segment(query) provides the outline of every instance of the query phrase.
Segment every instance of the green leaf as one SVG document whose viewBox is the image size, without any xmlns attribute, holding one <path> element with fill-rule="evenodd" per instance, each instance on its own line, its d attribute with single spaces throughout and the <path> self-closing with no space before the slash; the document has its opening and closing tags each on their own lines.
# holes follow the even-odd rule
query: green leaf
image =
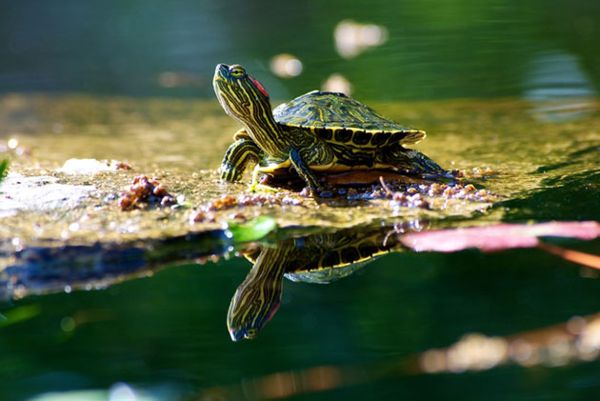
<svg viewBox="0 0 600 401">
<path fill-rule="evenodd" d="M 25 321 L 29 320 L 37 316 L 41 313 L 41 309 L 39 305 L 26 305 L 8 311 L 3 314 L 0 314 L 0 328 L 8 326 Z"/>
<path fill-rule="evenodd" d="M 8 167 L 9 163 L 8 160 L 3 160 L 1 161 L 0 162 L 0 183 L 3 181 L 6 176 L 8 172 Z"/>
<path fill-rule="evenodd" d="M 261 216 L 242 224 L 230 223 L 228 228 L 232 235 L 234 242 L 240 243 L 243 242 L 247 242 L 259 240 L 271 232 L 277 227 L 275 219 L 269 216 Z"/>
</svg>

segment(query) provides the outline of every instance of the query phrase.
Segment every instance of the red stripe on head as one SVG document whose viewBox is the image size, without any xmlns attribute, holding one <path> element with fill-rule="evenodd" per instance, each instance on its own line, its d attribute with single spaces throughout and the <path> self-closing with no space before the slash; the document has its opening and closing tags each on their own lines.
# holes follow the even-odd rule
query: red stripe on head
<svg viewBox="0 0 600 401">
<path fill-rule="evenodd" d="M 266 90 L 260 83 L 260 82 L 253 77 L 249 75 L 248 76 L 248 77 L 254 85 L 264 96 L 268 98 L 269 96 L 268 92 Z"/>
</svg>

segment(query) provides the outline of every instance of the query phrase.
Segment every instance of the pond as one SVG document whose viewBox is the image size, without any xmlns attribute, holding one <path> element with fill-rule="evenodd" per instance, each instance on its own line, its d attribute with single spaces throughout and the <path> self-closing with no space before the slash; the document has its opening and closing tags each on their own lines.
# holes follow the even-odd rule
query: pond
<svg viewBox="0 0 600 401">
<path fill-rule="evenodd" d="M 0 159 L 10 159 L 10 171 L 0 188 L 0 400 L 95 400 L 386 399 L 402 397 L 420 399 L 592 399 L 600 393 L 598 272 L 548 252 L 544 246 L 487 253 L 472 249 L 452 253 L 414 252 L 403 241 L 409 234 L 511 223 L 600 220 L 600 112 L 596 91 L 600 77 L 597 58 L 598 9 L 592 2 L 538 4 L 490 1 L 477 3 L 458 1 L 441 6 L 427 2 L 398 5 L 383 1 L 341 7 L 341 3 L 290 5 L 260 1 L 253 5 L 181 1 L 175 6 L 110 3 L 77 6 L 65 0 L 61 12 L 43 6 L 25 19 L 30 7 L 15 4 L 0 15 L 11 22 L 0 36 L 15 57 L 0 65 L 0 77 L 7 87 L 0 95 Z M 400 201 L 378 185 L 362 192 L 345 189 L 328 198 L 315 198 L 290 190 L 248 192 L 249 174 L 242 183 L 222 183 L 216 170 L 239 124 L 226 115 L 210 91 L 214 66 L 220 62 L 241 62 L 269 89 L 274 105 L 322 85 L 347 91 L 388 118 L 427 131 L 427 139 L 413 147 L 448 169 L 461 171 L 465 178 L 448 193 L 419 181 L 389 188 L 418 198 L 419 202 Z M 156 178 L 176 200 L 177 206 L 121 210 L 120 197 L 139 175 Z M 544 237 L 542 244 L 587 255 L 599 254 L 599 238 L 588 241 Z M 46 52 L 35 46 L 42 37 Z"/>
</svg>

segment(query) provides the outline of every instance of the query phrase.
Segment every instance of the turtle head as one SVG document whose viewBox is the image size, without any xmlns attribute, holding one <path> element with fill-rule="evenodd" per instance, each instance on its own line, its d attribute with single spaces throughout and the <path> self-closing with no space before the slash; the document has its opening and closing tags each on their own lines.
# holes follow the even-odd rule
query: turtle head
<svg viewBox="0 0 600 401">
<path fill-rule="evenodd" d="M 217 97 L 225 112 L 245 126 L 246 130 L 257 146 L 270 156 L 279 157 L 284 157 L 288 154 L 289 148 L 288 139 L 286 139 L 273 116 L 268 94 L 264 87 L 241 66 L 236 64 L 230 66 L 220 63 L 216 68 L 213 80 L 213 86 Z"/>
<path fill-rule="evenodd" d="M 227 114 L 244 123 L 253 122 L 260 116 L 256 113 L 266 113 L 271 114 L 271 109 L 268 93 L 258 81 L 247 73 L 246 69 L 240 65 L 236 64 L 230 66 L 223 64 L 219 64 L 216 68 L 213 80 L 213 84 L 214 90 L 221 105 Z"/>
</svg>

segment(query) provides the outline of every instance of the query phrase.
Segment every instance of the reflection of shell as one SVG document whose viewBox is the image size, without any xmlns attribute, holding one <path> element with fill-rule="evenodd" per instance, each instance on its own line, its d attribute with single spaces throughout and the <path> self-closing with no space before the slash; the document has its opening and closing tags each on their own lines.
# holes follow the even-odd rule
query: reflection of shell
<svg viewBox="0 0 600 401">
<path fill-rule="evenodd" d="M 367 260 L 340 267 L 333 267 L 316 269 L 312 270 L 285 273 L 285 277 L 290 280 L 296 282 L 303 282 L 315 284 L 327 284 L 349 276 L 353 274 L 378 258 L 378 256 L 374 256 Z"/>
<path fill-rule="evenodd" d="M 368 48 L 382 45 L 387 40 L 388 34 L 386 27 L 373 24 L 362 24 L 349 20 L 342 20 L 336 27 L 334 33 L 335 44 L 338 54 L 345 58 L 352 58 L 358 55 Z"/>
</svg>

